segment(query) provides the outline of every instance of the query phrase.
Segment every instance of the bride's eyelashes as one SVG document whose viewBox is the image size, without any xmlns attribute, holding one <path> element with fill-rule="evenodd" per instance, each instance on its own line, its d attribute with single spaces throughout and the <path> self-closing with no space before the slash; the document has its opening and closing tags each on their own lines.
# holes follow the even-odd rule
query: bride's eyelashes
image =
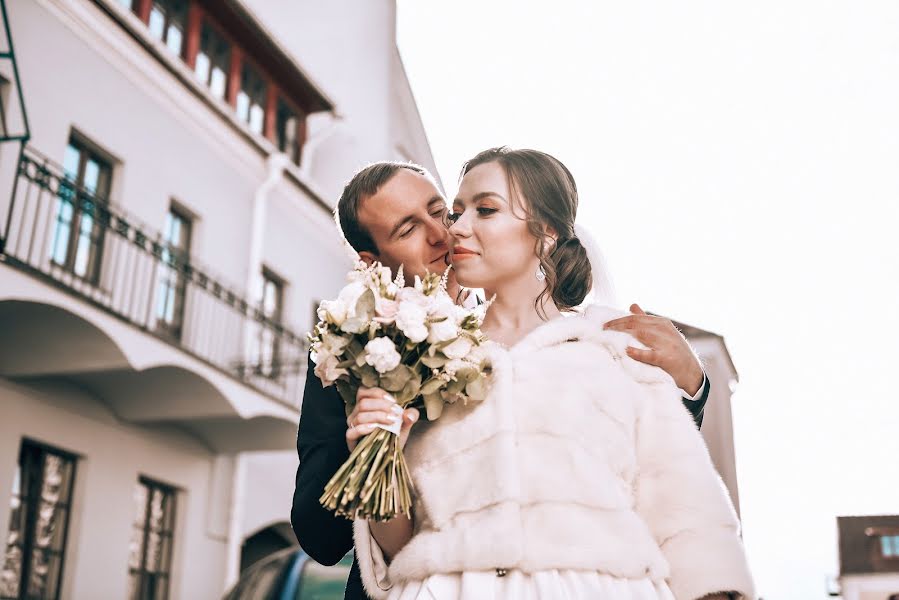
<svg viewBox="0 0 899 600">
<path fill-rule="evenodd" d="M 487 217 L 499 211 L 498 209 L 489 207 L 478 207 L 476 210 L 479 216 L 483 217 Z M 461 216 L 463 212 L 456 212 L 452 211 L 447 214 L 447 218 L 450 223 L 455 223 Z"/>
</svg>

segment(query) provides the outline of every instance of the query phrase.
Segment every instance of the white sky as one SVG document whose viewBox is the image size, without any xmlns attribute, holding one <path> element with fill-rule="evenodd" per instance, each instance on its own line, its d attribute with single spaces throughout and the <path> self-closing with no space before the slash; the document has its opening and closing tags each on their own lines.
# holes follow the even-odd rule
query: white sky
<svg viewBox="0 0 899 600">
<path fill-rule="evenodd" d="M 665 3 L 574 1 L 543 2 L 398 0 L 398 41 L 447 193 L 454 194 L 459 165 L 481 149 L 501 144 L 545 150 L 562 159 L 576 175 L 581 193 L 580 221 L 591 226 L 607 254 L 621 299 L 724 335 L 742 379 L 734 400 L 736 449 L 746 543 L 760 591 L 766 600 L 826 599 L 825 576 L 837 574 L 836 514 L 899 514 L 899 394 L 891 383 L 897 370 L 899 322 L 899 3 L 814 1 L 698 2 Z"/>
</svg>

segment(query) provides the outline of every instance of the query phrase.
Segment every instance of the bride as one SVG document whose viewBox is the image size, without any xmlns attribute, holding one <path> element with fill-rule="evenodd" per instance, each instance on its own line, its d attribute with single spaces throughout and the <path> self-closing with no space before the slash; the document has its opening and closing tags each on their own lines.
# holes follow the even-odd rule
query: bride
<svg viewBox="0 0 899 600">
<path fill-rule="evenodd" d="M 404 451 L 416 487 L 412 521 L 401 516 L 386 523 L 354 522 L 355 544 L 366 591 L 372 598 L 587 598 L 642 599 L 753 598 L 754 592 L 733 507 L 672 379 L 663 371 L 628 358 L 625 347 L 640 344 L 627 334 L 603 330 L 601 325 L 622 313 L 597 305 L 579 310 L 592 286 L 600 297 L 605 278 L 600 261 L 588 259 L 586 234 L 574 228 L 578 199 L 575 181 L 563 163 L 540 151 L 499 148 L 480 153 L 466 164 L 451 215 L 452 261 L 459 284 L 496 296 L 483 323 L 493 367 L 491 391 L 484 403 L 448 405 L 439 421 L 417 423 L 410 433 Z M 381 389 L 360 390 L 360 397 L 385 397 Z"/>
</svg>

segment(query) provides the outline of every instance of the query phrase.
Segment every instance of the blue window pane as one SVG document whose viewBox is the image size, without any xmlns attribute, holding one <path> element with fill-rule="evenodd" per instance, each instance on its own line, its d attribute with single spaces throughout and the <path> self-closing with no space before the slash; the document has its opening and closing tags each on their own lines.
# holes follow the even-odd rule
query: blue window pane
<svg viewBox="0 0 899 600">
<path fill-rule="evenodd" d="M 81 154 L 80 150 L 70 144 L 67 146 L 64 157 L 63 164 L 65 176 L 73 181 L 77 179 L 78 172 Z"/>
<path fill-rule="evenodd" d="M 893 556 L 893 551 L 892 536 L 880 536 L 881 546 L 881 552 L 884 557 L 889 557 Z"/>
<path fill-rule="evenodd" d="M 57 203 L 56 225 L 54 234 L 51 241 L 50 256 L 53 261 L 59 264 L 65 264 L 66 260 L 73 215 L 73 204 L 68 200 L 69 196 L 60 197 Z"/>
<path fill-rule="evenodd" d="M 170 51 L 177 55 L 181 55 L 183 37 L 181 29 L 175 25 L 169 25 L 168 32 L 166 38 L 166 44 Z"/>
<path fill-rule="evenodd" d="M 165 15 L 160 6 L 153 6 L 148 23 L 151 34 L 157 39 L 162 40 L 165 28 Z"/>
</svg>

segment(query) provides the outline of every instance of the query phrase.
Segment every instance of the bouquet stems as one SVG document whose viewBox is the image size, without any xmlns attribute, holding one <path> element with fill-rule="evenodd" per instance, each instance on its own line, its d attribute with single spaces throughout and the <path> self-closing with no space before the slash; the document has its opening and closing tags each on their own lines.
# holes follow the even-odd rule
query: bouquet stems
<svg viewBox="0 0 899 600">
<path fill-rule="evenodd" d="M 411 519 L 411 496 L 412 484 L 409 472 L 396 434 L 382 429 L 377 430 L 361 439 L 347 460 L 329 481 L 320 500 L 323 506 L 339 515 L 350 519 L 359 518 L 376 521 L 388 521 L 400 513 Z"/>
</svg>

